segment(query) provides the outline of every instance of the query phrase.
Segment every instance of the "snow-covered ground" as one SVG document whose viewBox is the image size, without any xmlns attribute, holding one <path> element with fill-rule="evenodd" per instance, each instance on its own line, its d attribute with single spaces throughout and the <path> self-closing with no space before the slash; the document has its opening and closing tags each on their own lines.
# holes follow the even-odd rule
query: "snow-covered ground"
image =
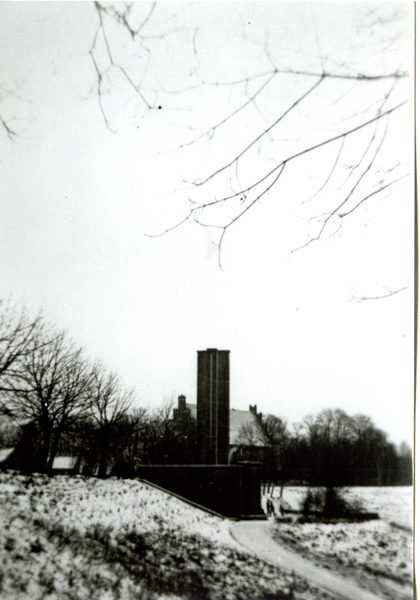
<svg viewBox="0 0 420 600">
<path fill-rule="evenodd" d="M 316 600 L 327 596 L 314 588 L 295 574 L 282 571 L 250 555 L 233 540 L 229 532 L 230 521 L 210 515 L 148 485 L 134 480 L 103 480 L 79 477 L 22 476 L 12 473 L 0 473 L 0 600 L 91 600 L 178 599 L 221 600 L 277 598 Z M 406 591 L 411 582 L 412 552 L 412 508 L 412 488 L 353 488 L 346 491 L 350 498 L 357 497 L 368 511 L 379 512 L 381 520 L 355 524 L 273 523 L 275 538 L 308 555 L 326 558 L 332 568 L 367 570 L 379 577 L 391 579 Z M 292 507 L 298 508 L 306 490 L 302 488 L 285 488 L 283 496 Z M 399 593 L 384 596 L 392 599 L 410 597 Z M 274 491 L 274 503 L 278 511 L 279 490 Z"/>
<path fill-rule="evenodd" d="M 103 480 L 79 477 L 48 477 L 41 475 L 26 477 L 11 473 L 0 473 L 0 561 L 0 600 L 62 600 L 66 599 L 85 600 L 183 599 L 218 600 L 285 598 L 316 600 L 325 596 L 297 576 L 280 570 L 259 560 L 239 547 L 229 534 L 229 521 L 210 515 L 152 487 L 134 480 Z"/>
<path fill-rule="evenodd" d="M 327 560 L 331 568 L 337 568 L 343 572 L 347 569 L 352 571 L 353 577 L 358 571 L 366 581 L 368 576 L 381 578 L 381 585 L 388 582 L 392 589 L 386 597 L 395 598 L 412 597 L 413 543 L 413 487 L 356 487 L 343 490 L 343 497 L 351 502 L 356 502 L 368 512 L 375 512 L 379 514 L 380 519 L 356 523 L 300 523 L 277 522 L 273 529 L 274 538 L 304 554 Z M 307 488 L 297 487 L 284 488 L 283 498 L 294 510 L 299 509 L 306 493 Z M 280 489 L 276 488 L 273 494 L 273 501 L 278 515 Z M 263 499 L 264 507 L 267 495 Z"/>
<path fill-rule="evenodd" d="M 409 486 L 401 487 L 349 487 L 342 490 L 344 499 L 352 503 L 356 501 L 368 512 L 377 512 L 381 518 L 389 523 L 394 523 L 406 528 L 413 529 L 413 487 Z M 291 487 L 286 486 L 283 491 L 283 498 L 290 506 L 293 510 L 300 510 L 308 488 L 301 486 Z M 276 487 L 273 493 L 273 497 L 276 509 L 277 510 L 280 494 L 280 488 Z M 265 493 L 263 496 L 263 506 L 265 510 L 266 503 L 266 499 L 271 496 L 271 490 L 269 494 Z"/>
<path fill-rule="evenodd" d="M 345 495 L 350 501 L 354 498 L 359 499 L 368 512 L 377 512 L 381 518 L 389 523 L 394 523 L 408 529 L 413 530 L 413 497 L 414 491 L 412 486 L 405 486 L 403 487 L 355 487 L 346 489 Z"/>
</svg>

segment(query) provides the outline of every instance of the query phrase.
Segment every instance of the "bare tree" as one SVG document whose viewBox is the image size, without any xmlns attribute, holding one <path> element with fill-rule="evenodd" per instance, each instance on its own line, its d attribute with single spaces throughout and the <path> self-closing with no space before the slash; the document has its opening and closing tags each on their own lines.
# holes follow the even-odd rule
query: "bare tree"
<svg viewBox="0 0 420 600">
<path fill-rule="evenodd" d="M 243 425 L 239 431 L 235 443 L 240 445 L 251 446 L 261 446 L 272 449 L 275 461 L 277 467 L 280 468 L 284 460 L 285 452 L 289 435 L 286 421 L 273 415 L 262 415 L 261 420 L 258 424 L 249 422 Z"/>
<path fill-rule="evenodd" d="M 371 418 L 365 415 L 357 414 L 351 418 L 351 425 L 354 437 L 357 441 L 361 443 L 368 440 L 371 434 L 375 427 L 373 422 Z"/>
<path fill-rule="evenodd" d="M 19 423 L 31 422 L 36 424 L 42 439 L 39 461 L 39 469 L 43 472 L 51 472 L 52 466 L 62 433 L 69 424 L 86 410 L 86 402 L 88 398 L 90 375 L 81 349 L 76 347 L 65 332 L 57 334 L 42 335 L 36 345 L 19 360 L 19 367 L 6 377 L 6 393 L 1 410 L 13 418 Z"/>
<path fill-rule="evenodd" d="M 173 396 L 164 400 L 162 405 L 149 414 L 142 428 L 143 461 L 148 464 L 190 464 L 195 461 L 195 451 L 196 429 L 194 420 L 190 420 L 182 425 L 173 419 L 173 411 L 175 400 Z"/>
<path fill-rule="evenodd" d="M 124 436 L 122 452 L 122 459 L 135 467 L 142 463 L 144 439 L 147 425 L 147 409 L 141 408 L 136 408 L 127 414 L 126 419 L 127 426 L 126 429 L 127 435 Z"/>
<path fill-rule="evenodd" d="M 250 422 L 248 422 L 242 425 L 238 433 L 234 442 L 240 446 L 247 446 L 268 445 L 268 441 L 265 436 L 261 428 L 255 424 Z"/>
<path fill-rule="evenodd" d="M 184 215 L 163 233 L 190 221 L 218 230 L 219 263 L 225 234 L 241 221 L 263 201 L 278 203 L 293 197 L 307 223 L 307 235 L 294 249 L 306 247 L 315 241 L 336 236 L 346 221 L 375 200 L 380 201 L 393 192 L 409 173 L 409 167 L 401 157 L 398 137 L 407 115 L 408 99 L 407 35 L 410 31 L 410 6 L 399 3 L 338 3 L 334 6 L 323 3 L 272 3 L 251 11 L 240 2 L 229 8 L 230 28 L 225 31 L 214 17 L 206 26 L 207 12 L 193 5 L 157 3 L 95 3 L 98 24 L 90 52 L 96 75 L 96 91 L 106 126 L 114 131 L 118 123 L 110 101 L 116 99 L 143 115 L 161 110 L 166 115 L 161 119 L 178 127 L 180 141 L 176 150 L 201 152 L 206 156 L 202 174 L 185 175 L 189 207 Z M 250 14 L 266 23 L 264 35 L 252 25 Z M 338 20 L 342 25 L 342 34 L 330 35 Z"/>
<path fill-rule="evenodd" d="M 89 394 L 91 386 L 92 374 L 90 367 L 83 354 L 81 349 L 75 349 L 69 353 L 67 361 L 63 361 L 61 397 L 55 420 L 53 436 L 53 441 L 47 465 L 47 473 L 51 474 L 54 459 L 58 449 L 61 437 L 64 431 L 71 429 L 73 425 L 77 425 L 81 418 L 85 417 L 88 413 L 89 402 L 90 400 Z"/>
<path fill-rule="evenodd" d="M 119 376 L 114 372 L 107 372 L 103 366 L 98 364 L 94 366 L 93 375 L 93 380 L 90 392 L 91 393 L 90 414 L 94 424 L 97 435 L 99 439 L 100 452 L 98 477 L 106 478 L 107 468 L 108 454 L 110 443 L 117 430 L 119 425 L 125 420 L 134 398 L 134 392 L 130 390 L 125 390 L 122 385 Z"/>
<path fill-rule="evenodd" d="M 286 420 L 272 415 L 268 415 L 263 417 L 261 425 L 268 445 L 272 448 L 275 458 L 277 468 L 284 468 L 286 465 L 286 456 L 289 443 L 290 437 Z"/>
<path fill-rule="evenodd" d="M 160 464 L 170 464 L 172 461 L 172 447 L 175 441 L 175 431 L 172 417 L 175 400 L 172 396 L 163 401 L 162 405 L 154 411 L 149 421 L 149 426 L 148 430 L 149 438 L 149 443 L 151 451 L 150 457 L 153 463 Z"/>
<path fill-rule="evenodd" d="M 0 381 L 3 379 L 7 372 L 14 367 L 18 361 L 23 359 L 33 352 L 37 345 L 42 344 L 40 334 L 43 328 L 43 324 L 41 316 L 31 319 L 25 309 L 20 309 L 4 302 L 0 302 Z"/>
</svg>

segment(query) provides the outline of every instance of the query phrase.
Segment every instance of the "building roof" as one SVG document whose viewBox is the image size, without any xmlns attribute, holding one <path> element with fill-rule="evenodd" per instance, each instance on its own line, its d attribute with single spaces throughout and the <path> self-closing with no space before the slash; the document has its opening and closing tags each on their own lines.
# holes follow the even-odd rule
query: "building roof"
<svg viewBox="0 0 420 600">
<path fill-rule="evenodd" d="M 263 435 L 258 421 L 255 415 L 250 411 L 230 409 L 229 413 L 230 423 L 229 445 L 253 446 L 264 447 L 265 445 Z M 197 404 L 186 403 L 186 408 L 190 410 L 191 417 L 195 420 L 197 419 Z M 244 436 L 243 429 L 247 430 Z"/>
<path fill-rule="evenodd" d="M 186 403 L 186 407 L 190 410 L 191 417 L 195 420 L 197 419 L 197 408 L 196 404 Z"/>
<path fill-rule="evenodd" d="M 6 461 L 7 460 L 14 450 L 14 448 L 6 448 L 0 450 L 0 463 L 2 463 Z"/>
<path fill-rule="evenodd" d="M 263 434 L 258 421 L 254 414 L 250 411 L 230 409 L 230 432 L 229 441 L 230 445 L 255 446 L 264 447 Z"/>
<path fill-rule="evenodd" d="M 62 470 L 66 469 L 66 470 L 74 468 L 77 461 L 77 457 L 67 456 L 59 456 L 54 459 L 52 467 L 53 470 Z"/>
</svg>

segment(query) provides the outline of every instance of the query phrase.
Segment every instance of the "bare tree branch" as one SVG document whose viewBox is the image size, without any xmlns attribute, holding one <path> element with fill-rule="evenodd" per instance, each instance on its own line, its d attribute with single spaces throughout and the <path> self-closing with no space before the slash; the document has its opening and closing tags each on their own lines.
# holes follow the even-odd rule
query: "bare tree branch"
<svg viewBox="0 0 420 600">
<path fill-rule="evenodd" d="M 386 286 L 382 286 L 386 291 L 384 294 L 372 296 L 367 296 L 363 295 L 358 292 L 353 287 L 351 290 L 351 297 L 350 302 L 362 302 L 368 300 L 376 300 L 381 299 L 388 298 L 403 291 L 409 287 L 407 286 L 394 290 L 392 290 Z"/>
<path fill-rule="evenodd" d="M 149 98 L 159 95 L 177 100 L 170 109 L 190 111 L 185 123 L 188 137 L 175 147 L 178 152 L 201 148 L 206 141 L 213 163 L 221 162 L 203 176 L 183 177 L 183 181 L 192 191 L 186 199 L 189 206 L 185 216 L 156 236 L 163 235 L 191 221 L 221 231 L 216 245 L 221 266 L 221 250 L 228 230 L 286 180 L 282 175 L 286 166 L 336 144 L 330 168 L 317 191 L 300 198 L 300 205 L 313 211 L 308 220 L 308 239 L 291 252 L 304 248 L 321 239 L 333 237 L 342 228 L 343 220 L 360 209 L 368 200 L 387 190 L 407 176 L 403 166 L 388 156 L 384 146 L 390 136 L 390 117 L 405 110 L 407 102 L 404 89 L 398 92 L 409 75 L 403 62 L 381 67 L 373 59 L 384 56 L 402 40 L 405 11 L 382 7 L 371 12 L 368 7 L 351 22 L 339 54 L 328 49 L 328 44 L 317 29 L 314 11 L 312 6 L 314 48 L 313 55 L 292 55 L 290 48 L 282 46 L 277 32 L 275 44 L 271 43 L 268 26 L 265 40 L 249 41 L 245 33 L 235 32 L 239 43 L 246 52 L 252 45 L 260 50 L 259 61 L 241 65 L 244 71 L 236 76 L 208 76 L 203 64 L 212 64 L 211 41 L 202 37 L 204 24 L 189 14 L 192 6 L 180 11 L 178 4 L 164 19 L 165 9 L 157 3 L 119 4 L 94 2 L 99 22 L 90 52 L 96 74 L 98 99 L 106 126 L 115 131 L 104 103 L 105 95 L 117 89 L 109 80 L 105 86 L 105 77 L 113 71 L 120 73 L 148 111 L 157 106 Z M 173 84 L 162 84 L 154 74 L 163 44 L 166 48 L 166 56 L 178 51 L 181 34 L 184 60 L 178 77 L 170 77 L 160 62 L 159 69 L 163 78 Z M 198 109 L 196 89 L 220 103 L 220 116 L 206 115 L 197 126 L 194 114 Z M 251 132 L 241 143 L 235 144 L 235 126 L 244 129 L 244 123 Z M 296 142 L 288 143 L 289 129 L 296 123 Z M 282 21 L 280 8 L 275 22 L 287 33 L 288 26 Z M 316 207 L 322 200 L 328 202 L 320 214 Z M 299 119 L 307 111 L 309 128 Z"/>
</svg>

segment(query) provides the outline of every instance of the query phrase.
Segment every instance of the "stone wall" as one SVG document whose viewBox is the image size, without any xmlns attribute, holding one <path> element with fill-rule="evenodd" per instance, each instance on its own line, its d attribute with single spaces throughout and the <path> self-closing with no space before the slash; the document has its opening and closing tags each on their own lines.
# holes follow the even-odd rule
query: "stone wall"
<svg viewBox="0 0 420 600">
<path fill-rule="evenodd" d="M 264 515 L 260 503 L 260 483 L 259 468 L 251 465 L 232 466 L 184 465 L 171 466 L 167 465 L 156 465 L 152 466 L 143 466 L 136 470 L 136 477 L 146 480 L 227 517 L 238 518 Z"/>
</svg>

